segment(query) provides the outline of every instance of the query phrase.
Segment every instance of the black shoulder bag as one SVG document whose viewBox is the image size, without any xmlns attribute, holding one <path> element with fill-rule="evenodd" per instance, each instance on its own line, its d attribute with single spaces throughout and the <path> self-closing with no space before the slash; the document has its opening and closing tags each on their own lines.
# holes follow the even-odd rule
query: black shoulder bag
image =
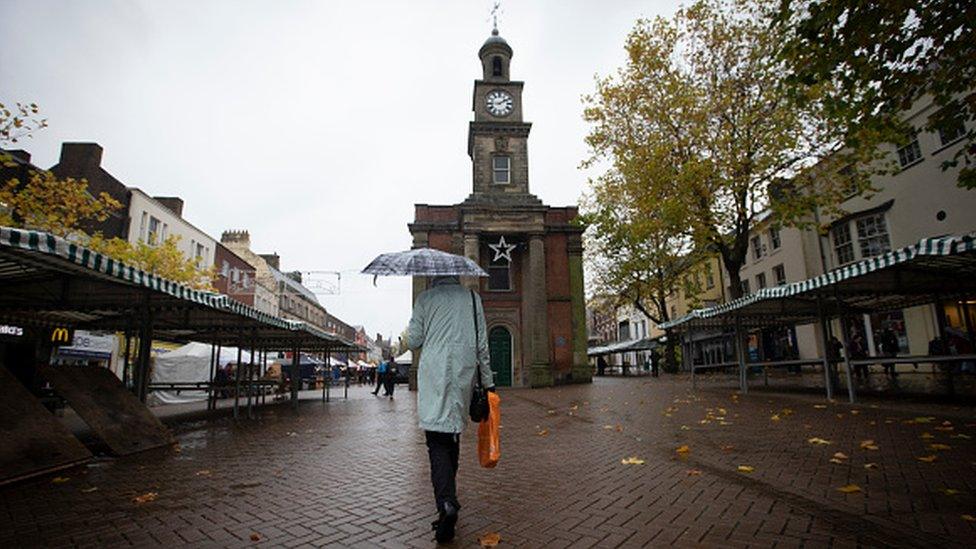
<svg viewBox="0 0 976 549">
<path fill-rule="evenodd" d="M 476 379 L 473 389 L 469 410 L 469 414 L 472 421 L 478 423 L 488 418 L 489 414 L 489 407 L 486 387 L 483 386 L 481 376 L 480 351 L 480 337 L 475 294 L 471 290 L 471 299 L 476 343 L 475 347 Z"/>
</svg>

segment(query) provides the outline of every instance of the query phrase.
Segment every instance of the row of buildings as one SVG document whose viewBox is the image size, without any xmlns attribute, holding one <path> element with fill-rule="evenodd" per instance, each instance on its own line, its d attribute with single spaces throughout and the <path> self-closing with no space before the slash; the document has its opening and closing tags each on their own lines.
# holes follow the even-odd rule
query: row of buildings
<svg viewBox="0 0 976 549">
<path fill-rule="evenodd" d="M 878 191 L 869 196 L 851 196 L 841 204 L 842 215 L 830 217 L 818 211 L 815 219 L 823 231 L 781 226 L 775 216 L 767 214 L 759 219 L 751 230 L 747 261 L 739 271 L 743 295 L 765 288 L 807 279 L 843 266 L 918 242 L 923 238 L 976 232 L 976 192 L 958 187 L 956 183 L 959 167 L 943 168 L 965 146 L 967 129 L 963 123 L 929 132 L 924 129 L 937 108 L 930 100 L 921 100 L 903 116 L 913 130 L 899 146 L 892 146 L 890 152 L 897 165 L 897 172 L 872 178 L 872 186 Z M 976 296 L 972 299 L 913 307 L 885 313 L 866 314 L 847 319 L 847 328 L 864 342 L 869 356 L 880 354 L 879 336 L 894 334 L 901 354 L 926 355 L 931 341 L 937 336 L 940 314 L 951 337 L 955 335 L 963 346 L 976 340 Z M 818 326 L 807 324 L 754 330 L 747 335 L 749 360 L 813 359 L 824 355 Z M 688 272 L 682 285 L 668 297 L 669 317 L 678 318 L 696 308 L 715 306 L 730 300 L 729 277 L 718 257 L 709 257 Z M 652 321 L 632 306 L 602 307 L 597 299 L 588 310 L 588 326 L 591 345 L 664 335 Z M 692 361 L 696 364 L 713 364 L 734 361 L 734 346 L 729 333 L 700 331 L 691 343 Z M 617 364 L 643 364 L 646 355 L 629 353 L 614 358 Z M 962 157 L 961 165 L 970 165 L 975 159 L 969 154 Z M 840 334 L 838 320 L 831 327 L 831 333 Z"/>
<path fill-rule="evenodd" d="M 212 237 L 183 217 L 184 201 L 177 196 L 153 196 L 136 187 L 127 186 L 102 167 L 103 148 L 95 143 L 63 143 L 58 163 L 48 170 L 61 179 L 70 178 L 87 181 L 89 192 L 96 196 L 104 192 L 122 205 L 104 221 L 90 223 L 83 228 L 91 234 L 100 233 L 107 239 L 119 238 L 134 244 L 141 243 L 156 247 L 170 237 L 178 237 L 177 246 L 184 256 L 202 267 L 212 266 L 215 274 L 213 284 L 216 290 L 260 311 L 286 319 L 303 321 L 326 332 L 337 334 L 370 350 L 348 358 L 375 363 L 390 354 L 390 342 L 379 334 L 372 338 L 363 326 L 348 324 L 326 310 L 313 291 L 303 285 L 302 271 L 282 271 L 278 253 L 257 253 L 251 249 L 250 236 L 247 230 L 225 230 L 219 239 Z M 23 181 L 27 179 L 31 170 L 41 170 L 32 164 L 30 154 L 22 150 L 4 151 L 13 158 L 13 165 L 4 169 L 3 181 L 16 177 Z"/>
</svg>

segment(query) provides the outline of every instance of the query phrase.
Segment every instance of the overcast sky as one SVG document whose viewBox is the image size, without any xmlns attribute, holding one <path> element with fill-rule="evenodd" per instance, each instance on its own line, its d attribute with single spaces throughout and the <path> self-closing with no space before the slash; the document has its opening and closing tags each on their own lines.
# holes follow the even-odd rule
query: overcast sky
<svg viewBox="0 0 976 549">
<path fill-rule="evenodd" d="M 341 295 L 320 297 L 327 309 L 350 324 L 364 324 L 369 332 L 396 336 L 410 317 L 410 285 L 407 279 L 380 279 L 376 287 L 358 271 L 379 253 L 410 248 L 408 228 L 415 203 L 450 204 L 463 200 L 471 191 L 471 169 L 466 149 L 473 80 L 481 75 L 477 51 L 490 32 L 490 1 L 270 1 L 0 0 L 0 102 L 38 102 L 51 126 L 21 145 L 32 153 L 34 164 L 47 168 L 56 163 L 62 141 L 93 141 L 104 147 L 103 167 L 124 183 L 155 195 L 177 195 L 185 200 L 184 217 L 217 239 L 225 229 L 249 229 L 254 252 L 279 252 L 284 270 L 341 271 Z M 580 97 L 593 89 L 594 74 L 606 75 L 624 62 L 624 38 L 638 17 L 673 14 L 677 1 L 504 1 L 499 31 L 514 49 L 511 78 L 525 81 L 524 117 L 533 124 L 530 142 L 530 189 L 551 206 L 576 205 L 588 176 L 577 167 L 586 154 Z"/>
</svg>

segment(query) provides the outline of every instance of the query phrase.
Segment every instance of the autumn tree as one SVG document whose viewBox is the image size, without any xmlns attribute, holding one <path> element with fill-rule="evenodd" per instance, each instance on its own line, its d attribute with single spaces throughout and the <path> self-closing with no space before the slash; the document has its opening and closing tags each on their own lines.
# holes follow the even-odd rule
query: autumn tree
<svg viewBox="0 0 976 549">
<path fill-rule="evenodd" d="M 628 175 L 617 169 L 612 169 L 592 183 L 590 192 L 584 201 L 583 221 L 587 224 L 586 243 L 589 271 L 593 277 L 596 293 L 613 297 L 617 305 L 632 305 L 657 325 L 670 320 L 667 298 L 680 282 L 682 274 L 698 259 L 690 248 L 690 241 L 666 209 L 657 209 L 648 206 L 661 202 L 649 194 L 657 187 L 646 179 L 652 175 L 648 170 Z M 673 335 L 666 331 L 665 371 L 677 371 L 677 360 Z"/>
<path fill-rule="evenodd" d="M 786 38 L 783 51 L 791 72 L 791 84 L 801 89 L 827 84 L 824 100 L 838 115 L 846 118 L 852 135 L 863 129 L 886 133 L 894 130 L 903 137 L 911 128 L 903 127 L 898 116 L 925 95 L 930 95 L 937 108 L 924 129 L 931 131 L 942 129 L 962 130 L 967 144 L 942 169 L 957 165 L 966 154 L 976 154 L 976 96 L 973 83 L 976 78 L 976 3 L 951 0 L 931 0 L 866 2 L 857 0 L 782 0 L 776 20 Z M 958 185 L 971 189 L 976 187 L 976 167 L 966 163 L 959 172 Z"/>
<path fill-rule="evenodd" d="M 624 178 L 650 186 L 644 200 L 633 204 L 642 211 L 637 217 L 654 218 L 655 212 L 668 211 L 668 216 L 656 225 L 663 227 L 664 243 L 675 233 L 688 235 L 694 248 L 718 255 L 728 273 L 732 298 L 741 296 L 740 271 L 747 254 L 750 230 L 763 210 L 772 207 L 783 225 L 807 223 L 814 208 L 834 208 L 850 191 L 861 192 L 867 188 L 867 179 L 859 174 L 849 179 L 838 174 L 842 167 L 870 165 L 860 159 L 871 148 L 840 149 L 845 128 L 838 128 L 822 97 L 829 83 L 800 90 L 786 87 L 787 65 L 779 56 L 784 36 L 773 23 L 775 8 L 768 0 L 699 0 L 668 19 L 639 20 L 626 41 L 627 63 L 610 76 L 597 80 L 595 93 L 585 98 L 584 118 L 593 125 L 587 138 L 593 166 L 606 159 Z M 597 187 L 606 185 L 608 180 L 596 180 Z"/>
</svg>

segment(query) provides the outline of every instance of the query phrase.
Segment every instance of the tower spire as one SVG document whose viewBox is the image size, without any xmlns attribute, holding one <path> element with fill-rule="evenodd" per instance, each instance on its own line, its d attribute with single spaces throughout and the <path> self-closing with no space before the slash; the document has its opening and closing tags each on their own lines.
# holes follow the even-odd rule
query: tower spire
<svg viewBox="0 0 976 549">
<path fill-rule="evenodd" d="M 493 24 L 492 32 L 490 33 L 494 36 L 499 36 L 498 25 L 498 16 L 501 10 L 500 1 L 494 2 L 490 12 Z"/>
</svg>

